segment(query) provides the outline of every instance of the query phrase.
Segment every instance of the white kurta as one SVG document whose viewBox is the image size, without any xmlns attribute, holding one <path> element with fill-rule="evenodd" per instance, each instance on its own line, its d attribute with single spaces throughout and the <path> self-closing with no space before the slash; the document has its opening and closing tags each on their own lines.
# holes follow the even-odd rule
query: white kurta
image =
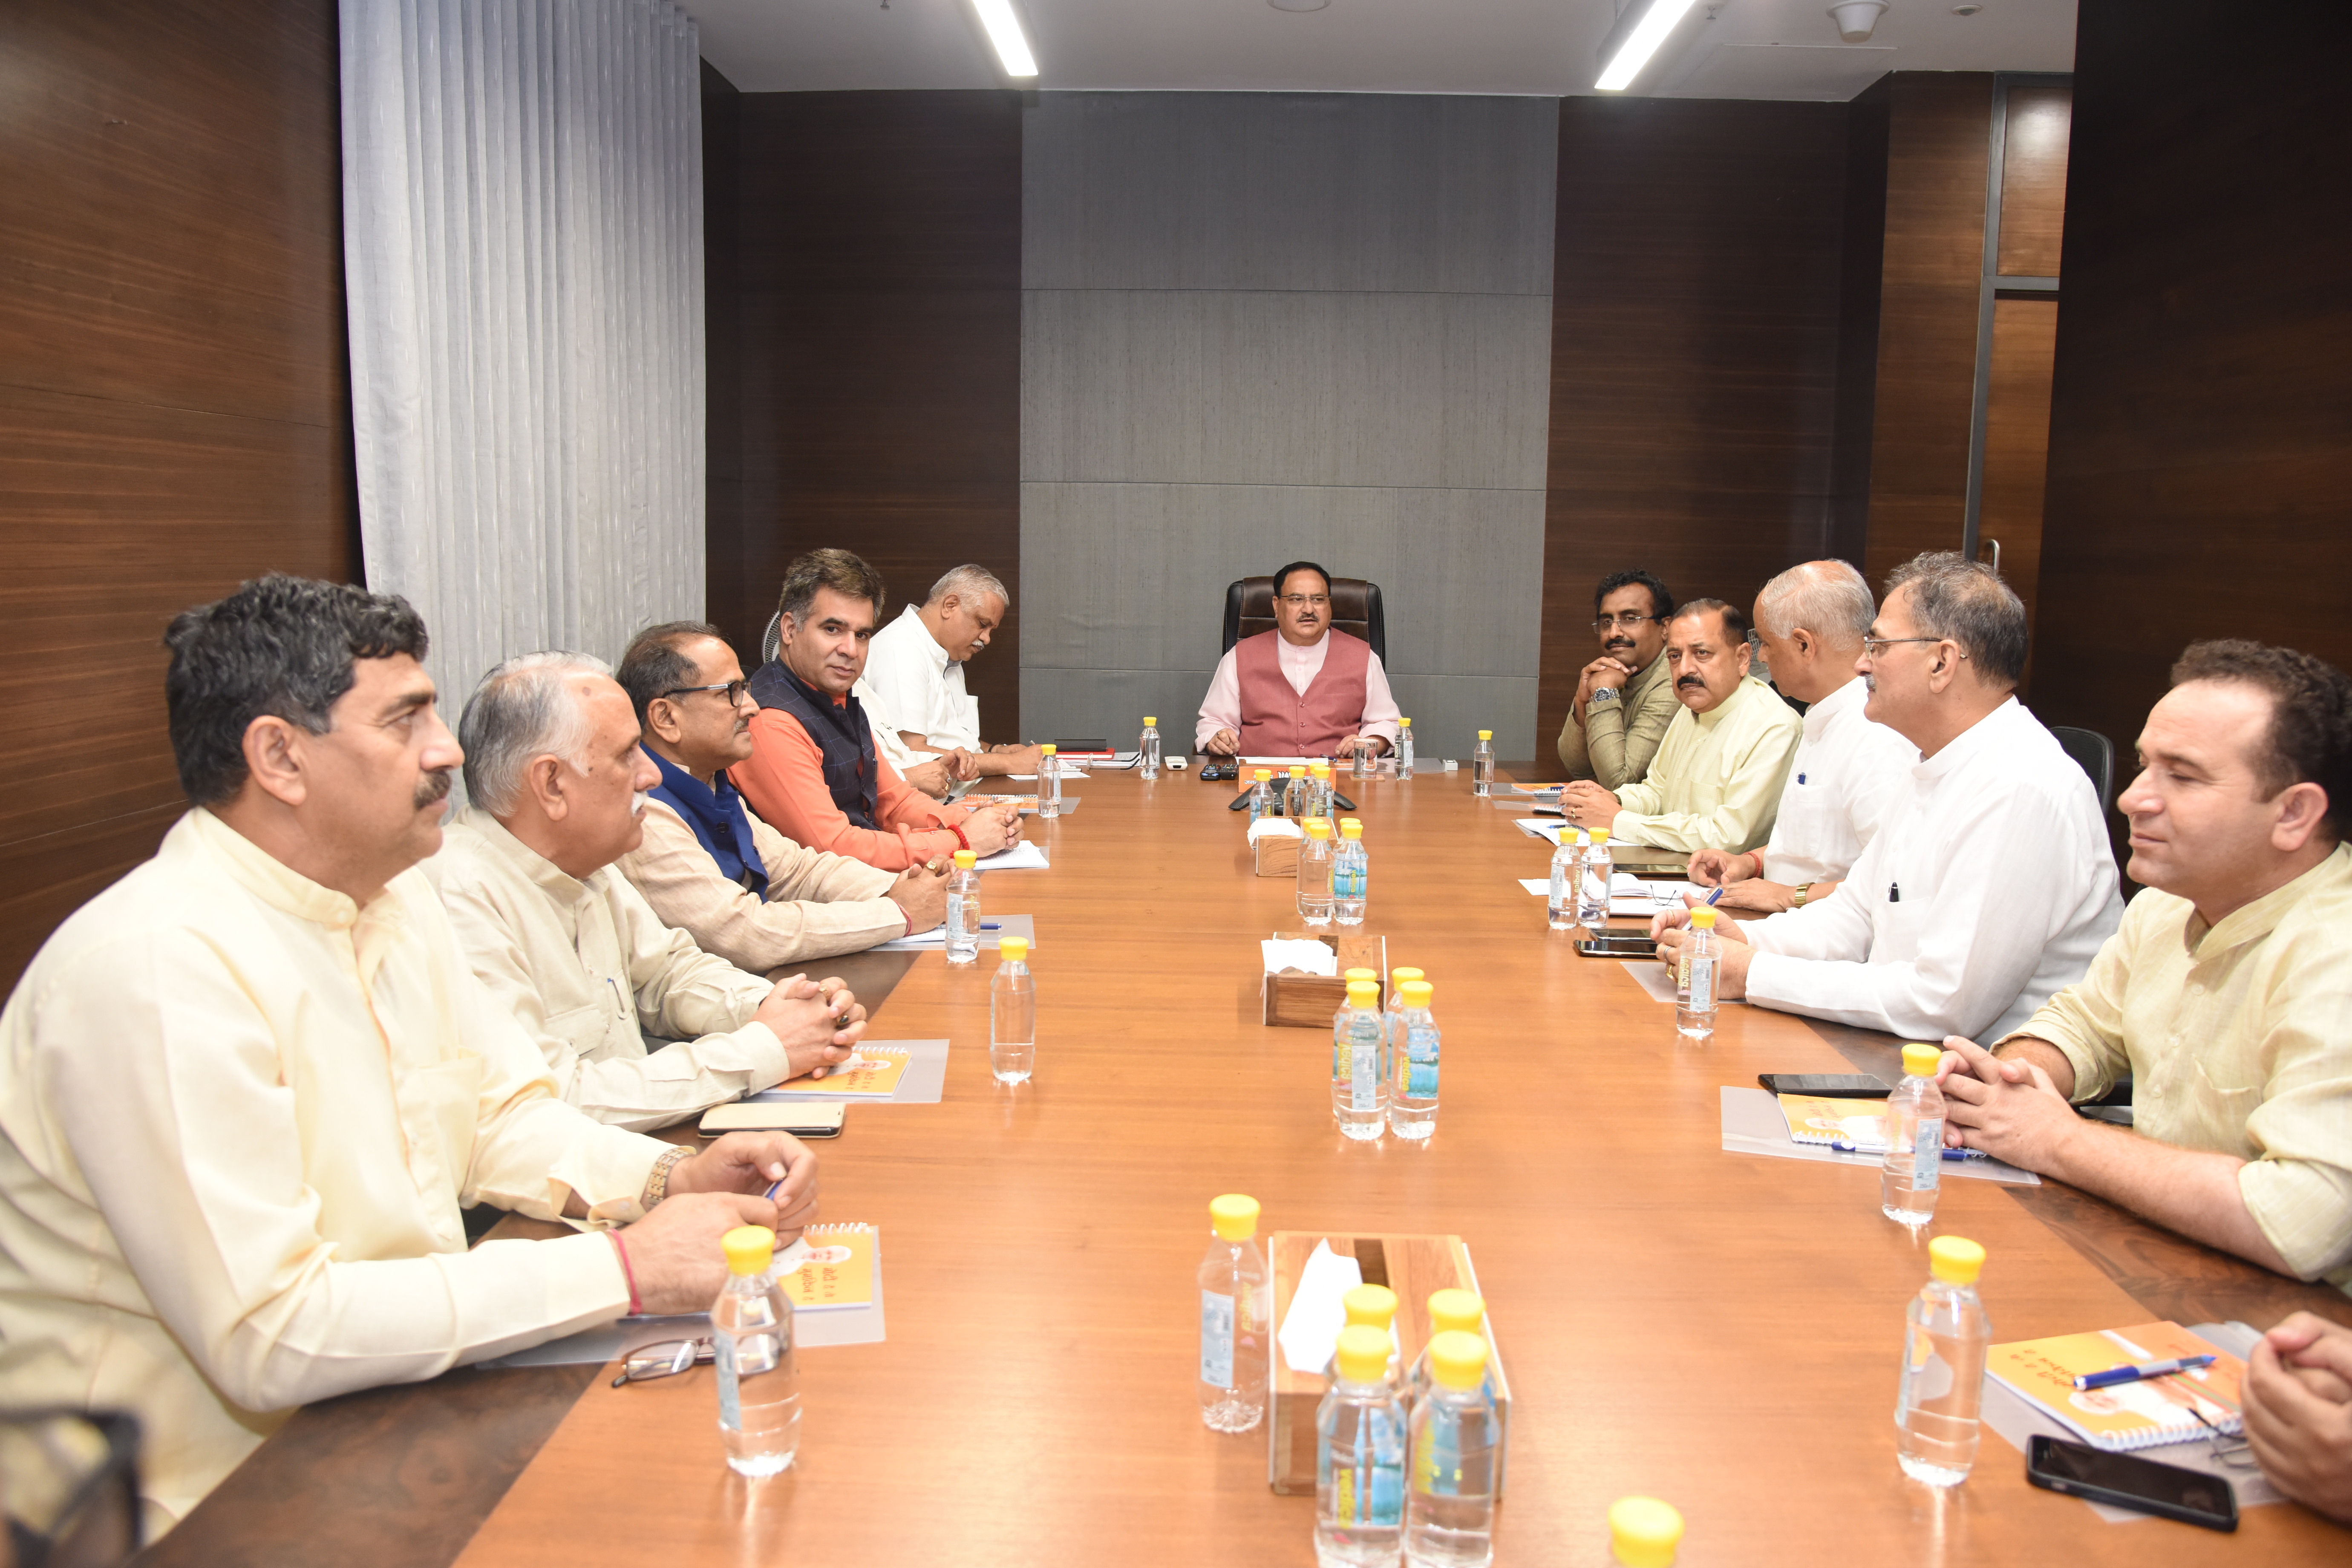
<svg viewBox="0 0 2352 1568">
<path fill-rule="evenodd" d="M 1749 1002 L 1932 1042 L 1954 1034 L 1990 1043 L 2016 1029 L 2053 994 L 2080 979 L 2123 915 L 2117 877 L 2097 800 L 2088 778 L 2038 721 L 2012 697 L 1937 754 L 1913 767 L 1895 806 L 1835 897 L 1742 928 L 1757 951 L 1746 986 Z"/>
<path fill-rule="evenodd" d="M 1787 885 L 1842 880 L 1874 837 L 1919 757 L 1918 749 L 1895 731 L 1863 716 L 1868 692 L 1858 676 L 1809 709 L 1769 842 L 1763 849 L 1765 879 Z"/>
<path fill-rule="evenodd" d="M 908 605 L 896 621 L 877 631 L 869 642 L 866 670 L 852 690 L 872 724 L 878 752 L 902 773 L 939 754 L 909 747 L 898 738 L 900 731 L 922 734 L 940 743 L 977 751 L 982 747 L 977 699 L 966 694 L 963 663 L 952 660 L 923 621 L 918 606 Z"/>
</svg>

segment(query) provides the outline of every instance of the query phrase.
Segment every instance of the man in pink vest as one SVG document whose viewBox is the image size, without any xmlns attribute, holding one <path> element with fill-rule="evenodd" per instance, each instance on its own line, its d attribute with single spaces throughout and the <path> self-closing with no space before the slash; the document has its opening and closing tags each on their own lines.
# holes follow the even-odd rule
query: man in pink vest
<svg viewBox="0 0 2352 1568">
<path fill-rule="evenodd" d="M 1378 756 L 1394 748 L 1399 713 L 1379 656 L 1362 639 L 1331 629 L 1330 574 L 1314 563 L 1299 562 L 1285 566 L 1274 577 L 1276 629 L 1239 640 L 1219 663 L 1195 727 L 1197 749 L 1217 756 L 1349 756 L 1361 748 Z"/>
</svg>

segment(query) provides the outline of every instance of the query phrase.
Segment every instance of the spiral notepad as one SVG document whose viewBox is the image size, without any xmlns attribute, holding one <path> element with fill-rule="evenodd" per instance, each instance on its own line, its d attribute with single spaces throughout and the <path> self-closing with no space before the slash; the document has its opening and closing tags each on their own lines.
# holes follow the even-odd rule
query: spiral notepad
<svg viewBox="0 0 2352 1568">
<path fill-rule="evenodd" d="M 878 1231 L 872 1225 L 858 1223 L 820 1224 L 806 1228 L 801 1240 L 811 1251 L 797 1269 L 778 1280 L 797 1310 L 819 1310 L 868 1306 L 874 1302 L 878 1255 Z"/>
<path fill-rule="evenodd" d="M 2242 1430 L 2241 1402 L 2244 1363 L 2176 1323 L 2168 1321 L 1991 1346 L 1986 1368 L 1994 1378 L 2095 1447 L 2108 1451 L 2130 1450 L 2200 1438 L 2213 1429 L 2228 1436 Z M 2087 1391 L 2074 1389 L 2073 1379 L 2115 1366 L 2213 1353 L 2218 1359 L 2209 1367 Z"/>
</svg>

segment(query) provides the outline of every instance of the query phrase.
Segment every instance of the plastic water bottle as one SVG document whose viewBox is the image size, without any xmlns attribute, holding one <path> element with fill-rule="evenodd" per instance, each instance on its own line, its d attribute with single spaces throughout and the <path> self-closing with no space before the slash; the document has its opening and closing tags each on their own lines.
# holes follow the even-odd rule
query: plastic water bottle
<svg viewBox="0 0 2352 1568">
<path fill-rule="evenodd" d="M 999 942 L 1000 962 L 992 984 L 990 1026 L 990 1066 L 996 1081 L 1009 1084 L 1025 1081 L 1032 1076 L 1035 1056 L 1035 998 L 1034 979 L 1027 965 L 1028 938 L 1003 937 Z"/>
<path fill-rule="evenodd" d="M 1400 986 L 1402 1007 L 1391 1032 L 1393 1079 L 1389 1111 L 1389 1129 L 1399 1138 L 1422 1141 L 1432 1136 L 1438 1111 L 1440 1071 L 1440 1032 L 1429 1009 L 1433 987 L 1427 980 L 1411 980 Z"/>
<path fill-rule="evenodd" d="M 1038 815 L 1044 818 L 1057 818 L 1061 813 L 1062 796 L 1060 764 L 1057 760 L 1057 745 L 1048 743 L 1040 746 L 1041 757 L 1038 796 Z"/>
<path fill-rule="evenodd" d="M 953 853 L 953 868 L 948 879 L 945 948 L 946 963 L 952 967 L 971 966 L 976 963 L 982 924 L 981 874 L 975 868 L 975 851 L 961 848 Z"/>
<path fill-rule="evenodd" d="M 1965 1479 L 1972 1467 L 1980 1437 L 1979 1412 L 1983 1375 L 1992 1328 L 1975 1287 L 1986 1255 L 1979 1244 L 1946 1235 L 1929 1242 L 1931 1279 L 1909 1305 L 1895 1415 L 1900 1466 L 1906 1475 L 1932 1485 L 1950 1486 Z"/>
<path fill-rule="evenodd" d="M 1231 1193 L 1213 1199 L 1210 1207 L 1213 1236 L 1199 1270 L 1200 1312 L 1200 1396 L 1203 1423 L 1213 1430 L 1232 1434 L 1249 1432 L 1264 1418 L 1270 1373 L 1272 1294 L 1266 1265 L 1254 1240 L 1261 1208 L 1253 1197 Z"/>
<path fill-rule="evenodd" d="M 1397 776 L 1400 780 L 1412 778 L 1413 773 L 1414 756 L 1414 739 L 1410 717 L 1399 719 L 1399 739 L 1397 755 Z"/>
<path fill-rule="evenodd" d="M 1328 763 L 1318 761 L 1309 765 L 1310 801 L 1309 816 L 1332 816 L 1334 807 L 1331 769 Z"/>
<path fill-rule="evenodd" d="M 1364 922 L 1368 895 L 1368 852 L 1362 841 L 1362 824 L 1359 819 L 1347 818 L 1340 821 L 1340 838 L 1335 849 L 1333 867 L 1333 885 L 1336 921 L 1340 926 L 1360 926 Z"/>
<path fill-rule="evenodd" d="M 1582 861 L 1590 841 L 1580 830 L 1572 836 L 1563 830 L 1550 863 L 1548 901 L 1548 926 L 1553 931 L 1567 931 L 1579 928 Z"/>
<path fill-rule="evenodd" d="M 1307 818 L 1302 824 L 1306 835 L 1299 844 L 1297 870 L 1297 907 L 1302 922 L 1310 927 L 1331 925 L 1334 914 L 1334 847 L 1329 819 L 1318 816 Z"/>
<path fill-rule="evenodd" d="M 1379 976 L 1377 972 L 1370 968 L 1351 967 L 1342 972 L 1343 984 L 1359 980 L 1370 981 L 1378 985 Z M 1339 1007 L 1334 1012 L 1333 1026 L 1335 1041 L 1341 1037 L 1343 1025 L 1350 1007 L 1344 999 Z"/>
<path fill-rule="evenodd" d="M 1672 1568 L 1685 1526 L 1680 1512 L 1661 1500 L 1631 1495 L 1614 1501 L 1607 1514 L 1612 1536 L 1612 1560 L 1624 1568 Z"/>
<path fill-rule="evenodd" d="M 792 1465 L 796 1454 L 801 1416 L 792 1308 L 772 1273 L 775 1234 L 765 1226 L 740 1226 L 729 1231 L 720 1238 L 730 1274 L 709 1312 L 719 1406 L 719 1421 L 730 1468 L 750 1477 L 775 1475 Z"/>
<path fill-rule="evenodd" d="M 1455 1287 L 1433 1292 L 1427 1302 L 1432 1339 L 1445 1331 L 1461 1331 L 1481 1336 L 1486 1313 L 1483 1300 L 1477 1293 Z M 1425 1344 L 1406 1378 L 1408 1399 L 1418 1401 L 1427 1395 L 1433 1383 L 1429 1345 Z M 1487 1394 L 1492 1396 L 1492 1374 L 1487 1372 L 1484 1385 Z"/>
<path fill-rule="evenodd" d="M 1394 1026 L 1402 1008 L 1401 987 L 1404 981 L 1426 978 L 1424 971 L 1417 967 L 1398 967 L 1391 969 L 1389 995 L 1385 1006 L 1385 1014 L 1393 1038 Z"/>
<path fill-rule="evenodd" d="M 1255 781 L 1248 808 L 1248 817 L 1254 823 L 1267 817 L 1280 816 L 1276 795 L 1271 782 L 1271 771 L 1267 769 L 1256 769 L 1254 775 Z"/>
<path fill-rule="evenodd" d="M 1683 961 L 1678 966 L 1678 976 L 1686 975 L 1686 984 L 1678 984 L 1675 1021 L 1677 1032 L 1685 1038 L 1706 1041 L 1714 1034 L 1717 1004 L 1717 990 L 1719 956 L 1715 931 L 1716 911 L 1709 907 L 1691 910 L 1688 942 L 1683 947 Z"/>
<path fill-rule="evenodd" d="M 1141 779 L 1146 782 L 1155 781 L 1161 775 L 1162 747 L 1155 716 L 1147 716 L 1139 742 L 1139 769 Z"/>
<path fill-rule="evenodd" d="M 1935 1079 L 1942 1050 L 1933 1044 L 1909 1043 L 1902 1050 L 1905 1077 L 1889 1096 L 1885 1108 L 1885 1134 L 1887 1145 L 1882 1165 L 1882 1209 L 1886 1217 L 1916 1228 L 1931 1220 L 1938 1196 L 1946 1121 L 1946 1100 Z"/>
<path fill-rule="evenodd" d="M 1335 1117 L 1344 1136 L 1356 1141 L 1377 1141 L 1384 1132 L 1390 1093 L 1387 1056 L 1387 1032 L 1379 1007 L 1379 983 L 1367 979 L 1348 982 L 1348 1007 L 1335 1027 L 1332 1082 L 1332 1103 Z"/>
<path fill-rule="evenodd" d="M 1405 1562 L 1416 1568 L 1484 1568 L 1492 1562 L 1495 1455 L 1498 1430 L 1495 1405 L 1484 1388 L 1488 1348 L 1483 1336 L 1456 1331 L 1433 1335 L 1429 1344 L 1433 1384 L 1429 1395 L 1416 1404 L 1411 1416 L 1411 1468 L 1406 1513 Z"/>
<path fill-rule="evenodd" d="M 1610 909 L 1611 889 L 1613 879 L 1613 860 L 1606 827 L 1591 829 L 1581 858 L 1582 864 L 1578 906 L 1578 923 L 1597 934 L 1606 928 Z"/>
<path fill-rule="evenodd" d="M 1473 793 L 1475 797 L 1491 798 L 1495 769 L 1495 758 L 1491 730 L 1477 731 L 1478 741 L 1473 754 Z"/>
<path fill-rule="evenodd" d="M 1390 1373 L 1391 1338 L 1387 1329 L 1352 1322 L 1339 1336 L 1334 1361 L 1335 1374 L 1318 1408 L 1316 1546 L 1318 1563 L 1345 1568 L 1391 1568 L 1397 1563 L 1403 1525 L 1408 1425 L 1403 1403 Z"/>
<path fill-rule="evenodd" d="M 1381 1376 L 1394 1389 L 1402 1393 L 1403 1383 L 1396 1349 L 1391 1331 L 1397 1303 L 1396 1294 L 1386 1287 L 1373 1284 L 1360 1284 L 1344 1290 L 1341 1300 L 1345 1326 L 1369 1326 L 1390 1341 Z M 1322 1370 L 1327 1384 L 1339 1375 L 1336 1352 Z"/>
<path fill-rule="evenodd" d="M 1304 764 L 1290 767 L 1282 802 L 1282 814 L 1297 823 L 1317 815 L 1311 808 L 1311 787 Z"/>
</svg>

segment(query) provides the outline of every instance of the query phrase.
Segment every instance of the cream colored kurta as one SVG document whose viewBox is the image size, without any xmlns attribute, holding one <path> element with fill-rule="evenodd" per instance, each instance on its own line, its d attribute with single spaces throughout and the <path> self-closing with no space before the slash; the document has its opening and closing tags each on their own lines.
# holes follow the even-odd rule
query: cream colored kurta
<svg viewBox="0 0 2352 1568">
<path fill-rule="evenodd" d="M 2074 1100 L 2098 1099 L 2127 1070 L 2133 1076 L 2134 1131 L 2165 1143 L 2238 1156 L 2240 1196 L 2267 1238 L 2296 1274 L 2352 1291 L 2352 848 L 2339 845 L 2325 861 L 2291 883 L 2207 926 L 2188 900 L 2148 889 L 2136 897 L 2082 981 L 2055 994 L 2015 1033 L 2050 1041 L 2075 1068 Z"/>
<path fill-rule="evenodd" d="M 170 831 L 157 855 L 72 915 L 41 948 L 0 1017 L 0 1385 L 9 1405 L 130 1409 L 142 1422 L 142 1484 L 155 1527 L 181 1517 L 300 1404 L 380 1384 L 420 1380 L 619 1316 L 630 1296 L 611 1246 L 599 1235 L 466 1247 L 459 1206 L 483 1200 L 550 1219 L 576 1191 L 600 1221 L 630 1220 L 661 1143 L 593 1122 L 562 1102 L 532 1045 L 475 979 L 428 882 L 412 868 L 365 908 L 293 872 L 205 811 L 193 810 Z"/>
<path fill-rule="evenodd" d="M 577 880 L 522 843 L 488 814 L 469 805 L 446 827 L 443 850 L 425 864 L 478 976 L 537 1043 L 563 1098 L 598 1120 L 643 1131 L 667 1126 L 718 1103 L 776 1084 L 790 1071 L 782 1042 L 752 1016 L 772 988 L 769 983 L 699 949 L 688 932 L 667 927 L 617 868 L 608 866 Z M 677 1042 L 648 1053 L 645 1032 Z"/>
<path fill-rule="evenodd" d="M 643 843 L 615 864 L 664 924 L 688 932 L 703 950 L 749 972 L 761 973 L 803 961 L 855 952 L 908 934 L 906 914 L 887 894 L 897 877 L 864 862 L 797 845 L 747 810 L 752 837 L 769 879 L 767 898 L 727 879 L 688 825 L 664 801 L 656 797 L 645 810 Z"/>
<path fill-rule="evenodd" d="M 1801 720 L 1770 687 L 1748 676 L 1717 707 L 1702 715 L 1681 707 L 1668 727 L 1643 780 L 1621 786 L 1614 792 L 1623 806 L 1610 831 L 1616 842 L 1687 851 L 1711 847 L 1742 853 L 1766 842 L 1802 730 Z"/>
</svg>

